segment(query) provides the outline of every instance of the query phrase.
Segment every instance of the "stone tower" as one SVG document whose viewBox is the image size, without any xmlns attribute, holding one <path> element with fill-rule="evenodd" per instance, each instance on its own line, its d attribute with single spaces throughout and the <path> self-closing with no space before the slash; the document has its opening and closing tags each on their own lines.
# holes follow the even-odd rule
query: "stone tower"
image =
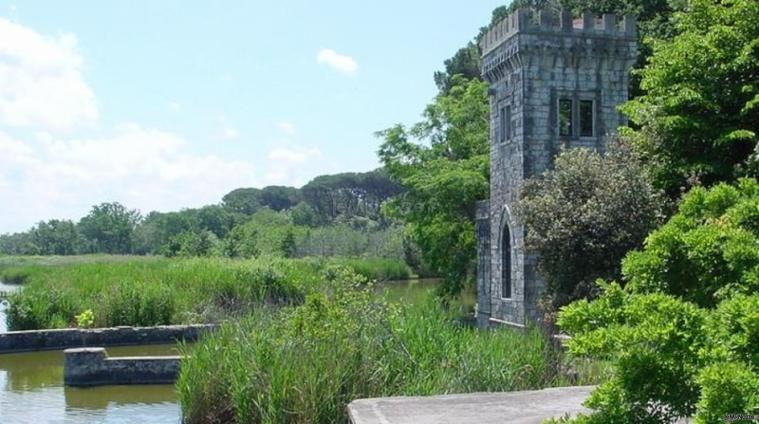
<svg viewBox="0 0 759 424">
<path fill-rule="evenodd" d="M 628 99 L 629 70 L 637 56 L 634 18 L 629 16 L 619 19 L 613 13 L 598 17 L 587 12 L 575 20 L 568 11 L 557 16 L 545 11 L 534 12 L 521 8 L 493 27 L 481 41 L 483 77 L 490 83 L 491 199 L 477 203 L 478 260 L 478 321 L 482 327 L 494 323 L 507 323 L 520 326 L 531 320 L 540 320 L 537 303 L 544 284 L 536 269 L 537 252 L 526 250 L 524 241 L 525 229 L 514 214 L 514 207 L 525 179 L 540 174 L 551 167 L 554 157 L 562 148 L 581 147 L 603 150 L 606 137 L 627 122 L 616 108 Z"/>
</svg>

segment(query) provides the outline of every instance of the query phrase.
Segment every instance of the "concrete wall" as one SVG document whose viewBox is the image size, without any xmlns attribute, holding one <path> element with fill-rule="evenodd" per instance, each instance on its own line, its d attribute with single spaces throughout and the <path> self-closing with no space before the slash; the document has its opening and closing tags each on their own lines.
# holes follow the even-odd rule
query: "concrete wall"
<svg viewBox="0 0 759 424">
<path fill-rule="evenodd" d="M 491 173 L 490 206 L 477 208 L 490 214 L 489 237 L 480 233 L 485 224 L 478 224 L 479 255 L 488 255 L 489 259 L 481 258 L 478 263 L 488 265 L 478 277 L 478 286 L 484 286 L 489 278 L 489 300 L 478 295 L 478 311 L 487 312 L 493 321 L 522 325 L 531 320 L 540 320 L 538 302 L 545 283 L 537 271 L 538 252 L 529 250 L 525 243 L 525 230 L 515 211 L 524 181 L 551 168 L 554 158 L 564 147 L 582 147 L 603 150 L 606 138 L 626 121 L 616 107 L 627 100 L 628 72 L 637 56 L 634 17 L 619 18 L 611 13 L 599 18 L 587 13 L 576 19 L 566 11 L 558 15 L 521 9 L 507 17 L 486 34 L 480 45 L 483 53 L 483 76 L 490 84 L 491 126 Z M 560 136 L 558 128 L 558 98 L 594 101 L 594 133 L 592 137 L 580 136 L 576 124 L 572 136 Z M 504 274 L 511 276 L 511 297 L 504 296 L 501 285 Z M 506 247 L 510 253 L 510 269 L 504 269 L 503 258 Z M 502 131 L 501 124 L 508 120 L 509 131 Z M 511 113 L 502 118 L 500 113 L 508 107 Z M 483 250 L 489 244 L 489 253 Z"/>
<path fill-rule="evenodd" d="M 64 375 L 64 384 L 68 386 L 85 386 L 135 384 L 172 384 L 178 376 L 181 356 L 130 357 L 119 357 L 109 358 L 104 348 L 98 347 L 94 348 L 78 348 L 65 350 Z"/>
<path fill-rule="evenodd" d="M 0 353 L 4 353 L 45 350 L 56 350 L 86 346 L 114 346 L 156 344 L 169 343 L 182 340 L 189 341 L 196 341 L 203 333 L 216 330 L 217 325 L 211 324 L 204 325 L 189 325 L 142 327 L 122 327 L 91 329 L 70 329 L 19 331 L 0 333 Z"/>
</svg>

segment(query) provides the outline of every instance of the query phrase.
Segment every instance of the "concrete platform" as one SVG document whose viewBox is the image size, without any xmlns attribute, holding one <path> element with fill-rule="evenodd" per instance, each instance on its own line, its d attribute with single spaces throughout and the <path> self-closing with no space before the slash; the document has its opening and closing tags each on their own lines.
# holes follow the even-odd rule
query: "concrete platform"
<svg viewBox="0 0 759 424">
<path fill-rule="evenodd" d="M 549 418 L 589 411 L 581 405 L 595 387 L 583 386 L 581 387 L 555 388 L 533 391 L 497 393 L 483 393 L 448 395 L 424 397 L 398 397 L 363 399 L 351 402 L 347 407 L 352 424 L 462 424 L 466 423 L 489 424 L 538 424 Z"/>
</svg>

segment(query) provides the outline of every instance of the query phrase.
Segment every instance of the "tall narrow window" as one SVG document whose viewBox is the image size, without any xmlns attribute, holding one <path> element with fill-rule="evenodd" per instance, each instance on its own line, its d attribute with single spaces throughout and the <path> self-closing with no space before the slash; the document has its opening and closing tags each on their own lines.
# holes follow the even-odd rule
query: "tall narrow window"
<svg viewBox="0 0 759 424">
<path fill-rule="evenodd" d="M 501 265 L 502 293 L 501 298 L 512 298 L 511 271 L 511 242 L 508 224 L 504 224 L 503 232 L 501 242 L 502 266 Z"/>
<path fill-rule="evenodd" d="M 500 141 L 503 142 L 511 138 L 511 106 L 506 106 L 501 108 L 500 115 Z"/>
<path fill-rule="evenodd" d="M 572 136 L 572 119 L 573 111 L 572 105 L 573 103 L 571 99 L 561 98 L 559 100 L 558 123 L 560 136 Z"/>
<path fill-rule="evenodd" d="M 588 137 L 592 137 L 594 135 L 593 102 L 592 100 L 580 100 L 579 105 L 579 118 L 580 136 Z"/>
</svg>

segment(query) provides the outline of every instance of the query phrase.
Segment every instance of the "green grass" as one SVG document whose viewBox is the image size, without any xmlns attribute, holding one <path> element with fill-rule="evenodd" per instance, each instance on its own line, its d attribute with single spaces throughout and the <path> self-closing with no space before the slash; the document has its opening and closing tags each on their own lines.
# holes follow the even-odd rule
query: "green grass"
<svg viewBox="0 0 759 424">
<path fill-rule="evenodd" d="M 416 305 L 397 305 L 378 297 L 370 290 L 351 290 L 346 287 L 361 285 L 360 280 L 345 274 L 337 277 L 327 293 L 311 293 L 303 306 L 275 311 L 259 311 L 237 323 L 227 323 L 220 331 L 196 344 L 183 364 L 177 386 L 184 417 L 189 422 L 323 423 L 347 422 L 346 405 L 356 398 L 399 395 L 428 395 L 452 393 L 533 389 L 575 383 L 581 384 L 595 382 L 595 375 L 573 372 L 573 376 L 566 375 L 566 358 L 538 329 L 521 332 L 505 328 L 493 331 L 481 331 L 459 325 L 431 299 Z"/>
<path fill-rule="evenodd" d="M 157 257 L 91 255 L 90 256 L 0 257 L 0 280 L 10 284 L 24 284 L 24 289 L 12 294 L 8 311 L 8 329 L 15 330 L 68 327 L 75 325 L 75 316 L 86 310 L 92 310 L 95 315 L 95 326 L 137 325 L 141 326 L 206 322 L 218 322 L 225 318 L 238 316 L 262 305 L 299 304 L 308 292 L 318 287 L 326 270 L 338 263 L 376 280 L 408 278 L 409 268 L 397 261 L 380 259 L 288 259 L 264 257 L 250 260 L 235 260 L 219 258 L 173 259 Z"/>
<path fill-rule="evenodd" d="M 75 316 L 90 308 L 95 313 L 95 326 L 140 325 L 154 325 L 184 323 L 215 322 L 226 317 L 238 315 L 264 304 L 288 304 L 301 302 L 307 292 L 317 285 L 321 271 L 312 263 L 269 258 L 241 261 L 222 259 L 166 259 L 157 257 L 150 259 L 55 263 L 10 266 L 0 269 L 0 276 L 24 274 L 24 288 L 9 297 L 8 328 L 13 330 L 68 327 L 75 323 Z"/>
<path fill-rule="evenodd" d="M 364 277 L 369 280 L 378 281 L 407 280 L 412 277 L 412 271 L 404 262 L 396 259 L 378 258 L 357 258 L 333 257 L 331 258 L 309 258 L 304 260 L 313 260 L 324 263 L 325 262 L 345 266 L 351 269 L 356 273 Z"/>
</svg>

